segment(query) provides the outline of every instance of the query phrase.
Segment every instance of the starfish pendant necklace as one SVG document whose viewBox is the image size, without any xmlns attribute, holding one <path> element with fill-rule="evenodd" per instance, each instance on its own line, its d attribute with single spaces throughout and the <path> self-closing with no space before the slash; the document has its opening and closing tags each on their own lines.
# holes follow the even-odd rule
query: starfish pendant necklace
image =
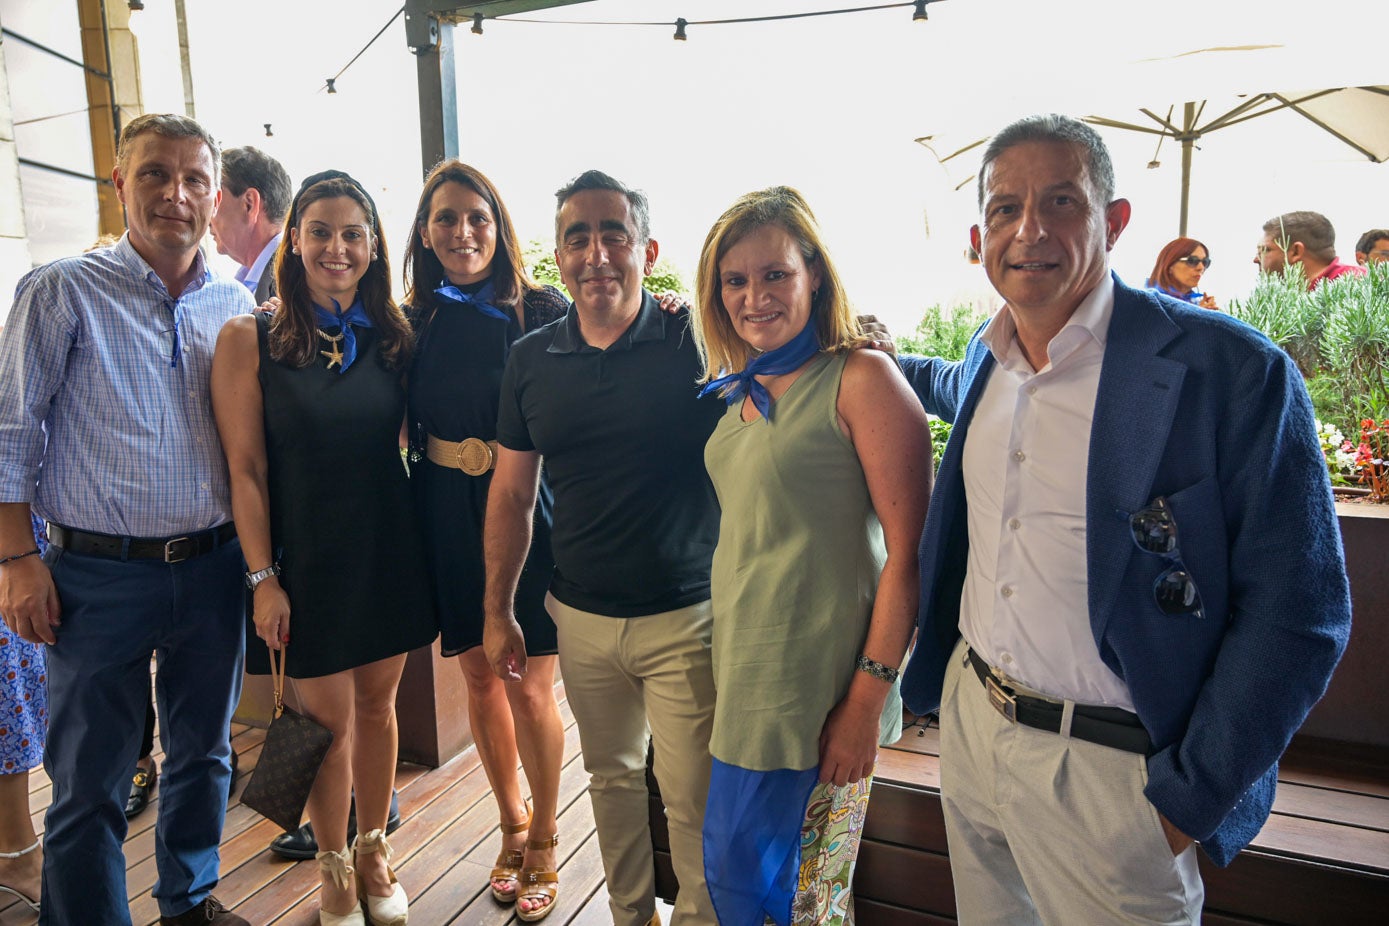
<svg viewBox="0 0 1389 926">
<path fill-rule="evenodd" d="M 329 343 L 330 350 L 319 350 L 320 355 L 327 358 L 326 369 L 330 370 L 336 365 L 341 368 L 344 355 L 338 346 L 344 340 L 344 335 L 341 331 L 336 335 L 330 335 L 321 329 L 317 329 L 318 336 Z"/>
</svg>

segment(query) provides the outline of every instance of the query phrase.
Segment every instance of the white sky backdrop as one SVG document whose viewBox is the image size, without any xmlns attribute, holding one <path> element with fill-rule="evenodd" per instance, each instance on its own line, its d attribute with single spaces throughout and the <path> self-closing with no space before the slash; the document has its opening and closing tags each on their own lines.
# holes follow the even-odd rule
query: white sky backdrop
<svg viewBox="0 0 1389 926">
<path fill-rule="evenodd" d="M 745 191 L 780 182 L 800 187 L 816 210 L 855 303 L 907 331 L 927 306 L 989 292 L 982 273 L 963 258 L 974 213 L 973 190 L 952 191 L 956 181 L 914 137 L 936 133 L 958 138 L 989 133 L 1016 116 L 1047 109 L 1139 119 L 1139 105 L 1159 110 L 1209 91 L 1233 102 L 1233 92 L 1389 83 L 1381 24 L 1366 3 L 1273 0 L 1171 6 L 1113 0 L 951 0 L 930 4 L 930 22 L 912 23 L 910 8 L 750 25 L 690 27 L 688 43 L 671 41 L 671 27 L 588 27 L 487 21 L 483 37 L 456 29 L 461 157 L 493 177 L 525 239 L 552 235 L 553 190 L 582 170 L 595 166 L 649 192 L 655 238 L 691 281 L 703 235 L 723 208 Z M 317 89 L 366 43 L 400 4 L 368 0 L 189 0 L 188 11 L 198 117 L 227 145 L 253 144 L 280 158 L 295 179 L 328 166 L 351 171 L 377 195 L 397 265 L 421 179 L 415 69 L 399 19 L 326 95 Z M 1281 114 L 1209 135 L 1194 157 L 1189 232 L 1208 243 L 1215 262 L 1204 283 L 1221 302 L 1248 292 L 1254 281 L 1253 250 L 1265 218 L 1302 207 L 1326 213 L 1337 227 L 1340 255 L 1350 260 L 1356 236 L 1371 226 L 1389 226 L 1389 166 L 1372 164 L 1296 115 Z M 1115 157 L 1120 192 L 1134 203 L 1134 220 L 1114 252 L 1113 265 L 1128 282 L 1141 285 L 1160 247 L 1177 233 L 1180 148 L 1165 140 L 1158 169 L 1149 170 L 1155 137 L 1102 129 Z M 869 4 L 834 0 L 594 0 L 530 18 L 664 21 L 710 19 Z M 182 110 L 182 94 L 169 3 L 153 0 L 137 15 L 147 110 Z M 1275 48 L 1218 52 L 1167 60 L 1199 48 L 1271 44 Z"/>
</svg>

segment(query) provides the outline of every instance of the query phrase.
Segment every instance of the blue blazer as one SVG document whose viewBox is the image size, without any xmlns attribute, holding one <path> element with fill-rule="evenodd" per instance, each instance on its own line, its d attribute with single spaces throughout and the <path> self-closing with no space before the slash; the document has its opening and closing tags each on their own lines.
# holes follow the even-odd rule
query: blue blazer
<svg viewBox="0 0 1389 926">
<path fill-rule="evenodd" d="M 1310 402 L 1301 376 L 1290 358 L 1258 331 L 1219 312 L 1200 309 L 1156 293 L 1131 289 L 1115 278 L 1115 305 L 1101 369 L 1089 448 L 1086 493 L 1088 613 L 1100 657 L 1129 687 L 1138 715 L 1154 743 L 1145 795 L 1158 810 L 1223 867 L 1256 835 L 1272 808 L 1278 758 L 1326 686 L 1350 634 L 1350 601 L 1339 530 Z M 971 417 L 995 360 L 976 332 L 960 362 L 905 356 L 901 364 L 926 409 L 955 425 L 940 466 L 920 548 L 921 588 L 917 643 L 901 691 L 908 708 L 920 714 L 938 709 L 948 657 L 956 642 L 968 546 L 962 455 Z M 1179 529 L 1180 553 L 1202 596 L 1204 617 L 1163 615 L 1153 601 L 1152 584 L 1167 563 L 1138 549 L 1129 534 L 1128 515 L 1165 496 Z"/>
</svg>

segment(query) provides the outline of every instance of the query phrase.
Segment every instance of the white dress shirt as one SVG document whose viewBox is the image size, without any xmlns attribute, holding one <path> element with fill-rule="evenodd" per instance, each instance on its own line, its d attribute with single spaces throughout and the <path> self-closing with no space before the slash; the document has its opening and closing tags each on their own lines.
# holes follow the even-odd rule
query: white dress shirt
<svg viewBox="0 0 1389 926">
<path fill-rule="evenodd" d="M 251 265 L 240 267 L 234 277 L 246 286 L 250 292 L 254 295 L 264 274 L 269 270 L 268 266 L 276 251 L 282 239 L 282 233 L 277 233 L 266 245 Z"/>
<path fill-rule="evenodd" d="M 1106 337 L 1114 308 L 1113 279 L 1107 275 L 1047 345 L 1047 364 L 1035 373 L 1021 350 L 1012 317 L 1006 305 L 992 319 L 981 337 L 997 360 L 972 418 L 964 447 L 963 470 L 968 508 L 969 557 L 961 607 L 960 631 L 971 647 L 1002 673 L 1027 688 L 1059 700 L 1134 709 L 1127 685 L 1101 661 L 1090 625 L 1087 600 L 1086 485 L 1091 427 Z"/>
</svg>

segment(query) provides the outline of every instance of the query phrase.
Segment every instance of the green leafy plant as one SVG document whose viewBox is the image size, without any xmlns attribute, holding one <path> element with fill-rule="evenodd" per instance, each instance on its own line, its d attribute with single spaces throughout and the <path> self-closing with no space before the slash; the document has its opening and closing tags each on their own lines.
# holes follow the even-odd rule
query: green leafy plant
<svg viewBox="0 0 1389 926">
<path fill-rule="evenodd" d="M 567 292 L 561 278 L 553 253 L 553 247 L 537 238 L 529 241 L 523 249 L 523 256 L 529 273 L 536 282 L 551 285 L 563 292 Z M 661 258 L 643 284 L 648 291 L 657 294 L 672 291 L 684 295 L 689 299 L 689 290 L 682 273 L 669 259 Z"/>
<path fill-rule="evenodd" d="M 1230 300 L 1229 313 L 1261 330 L 1292 357 L 1303 374 L 1319 421 L 1339 433 L 1361 435 L 1360 445 L 1375 448 L 1366 460 L 1385 459 L 1383 425 L 1366 429 L 1364 423 L 1384 422 L 1389 416 L 1389 310 L 1389 264 L 1375 264 L 1363 276 L 1347 274 L 1321 284 L 1308 293 L 1300 265 L 1289 265 L 1284 275 L 1263 275 L 1247 300 Z M 1382 470 L 1369 471 L 1363 463 L 1355 467 L 1354 479 L 1371 488 L 1375 500 L 1389 501 L 1389 497 L 1374 489 L 1374 479 L 1383 479 Z M 1324 438 L 1330 471 L 1350 478 L 1346 465 L 1332 456 L 1349 447 L 1329 449 Z"/>
<path fill-rule="evenodd" d="M 896 338 L 899 352 L 953 360 L 961 359 L 968 343 L 976 329 L 985 321 L 985 317 L 966 307 L 958 307 L 948 310 L 938 304 L 927 309 L 921 321 L 912 333 Z"/>
<path fill-rule="evenodd" d="M 913 333 L 895 338 L 899 353 L 942 358 L 948 360 L 961 360 L 969 341 L 986 317 L 965 306 L 948 310 L 937 304 L 927 309 L 921 321 Z M 952 429 L 951 424 L 931 416 L 929 423 L 932 441 L 934 466 L 938 471 L 944 450 Z"/>
</svg>

